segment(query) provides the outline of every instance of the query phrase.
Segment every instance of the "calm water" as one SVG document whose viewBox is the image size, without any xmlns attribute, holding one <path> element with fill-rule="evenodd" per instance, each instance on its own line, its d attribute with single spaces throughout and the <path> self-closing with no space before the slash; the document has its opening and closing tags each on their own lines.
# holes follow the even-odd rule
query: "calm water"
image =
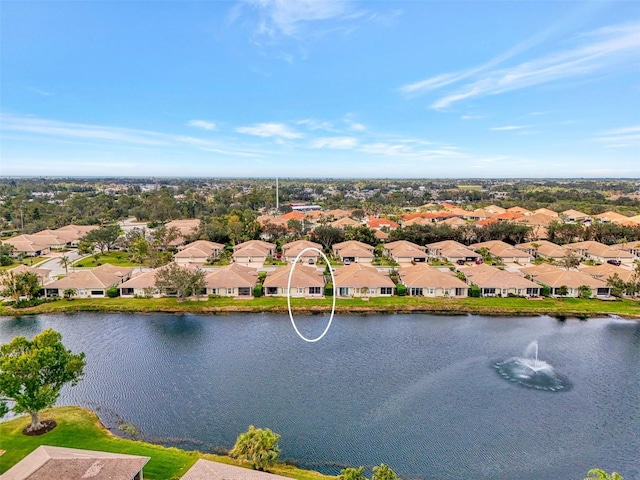
<svg viewBox="0 0 640 480">
<path fill-rule="evenodd" d="M 325 338 L 312 345 L 298 338 L 285 315 L 234 315 L 224 316 L 168 315 L 79 314 L 16 319 L 0 318 L 0 344 L 20 334 L 30 337 L 49 326 L 61 332 L 67 348 L 87 353 L 86 378 L 75 388 L 66 389 L 59 404 L 79 404 L 98 410 L 108 427 L 115 427 L 121 418 L 137 426 L 146 437 L 164 443 L 205 450 L 232 447 L 237 435 L 251 425 L 268 427 L 281 434 L 282 457 L 295 459 L 300 465 L 335 474 L 345 466 L 371 466 L 385 462 L 405 478 L 534 480 L 583 479 L 589 467 L 617 470 L 628 480 L 640 479 L 640 327 L 637 323 L 611 319 L 557 321 L 549 317 L 519 318 L 454 317 L 419 315 L 337 317 Z M 534 338 L 539 342 L 539 357 L 571 382 L 571 390 L 553 393 L 528 389 L 502 379 L 491 364 L 520 354 Z M 326 316 L 299 318 L 299 327 L 309 338 L 324 330 Z"/>
</svg>

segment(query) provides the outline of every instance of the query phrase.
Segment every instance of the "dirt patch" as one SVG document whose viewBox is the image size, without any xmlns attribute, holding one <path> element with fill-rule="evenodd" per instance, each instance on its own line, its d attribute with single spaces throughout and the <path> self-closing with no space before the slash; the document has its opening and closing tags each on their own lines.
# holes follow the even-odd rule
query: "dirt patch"
<svg viewBox="0 0 640 480">
<path fill-rule="evenodd" d="M 45 420 L 41 422 L 42 427 L 40 429 L 33 431 L 27 431 L 30 425 L 26 427 L 22 430 L 22 434 L 28 436 L 37 436 L 42 435 L 54 429 L 58 424 L 53 420 Z"/>
</svg>

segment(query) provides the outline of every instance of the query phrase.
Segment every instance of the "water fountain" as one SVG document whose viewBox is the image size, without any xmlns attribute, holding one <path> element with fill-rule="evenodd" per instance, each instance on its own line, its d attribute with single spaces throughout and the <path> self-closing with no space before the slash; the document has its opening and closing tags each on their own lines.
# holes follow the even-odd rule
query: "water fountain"
<svg viewBox="0 0 640 480">
<path fill-rule="evenodd" d="M 567 381 L 557 374 L 549 363 L 538 359 L 538 342 L 535 340 L 528 345 L 523 354 L 523 357 L 513 357 L 501 362 L 495 362 L 494 367 L 501 376 L 510 381 L 515 382 L 525 387 L 548 391 L 559 391 L 567 389 L 569 385 Z"/>
</svg>

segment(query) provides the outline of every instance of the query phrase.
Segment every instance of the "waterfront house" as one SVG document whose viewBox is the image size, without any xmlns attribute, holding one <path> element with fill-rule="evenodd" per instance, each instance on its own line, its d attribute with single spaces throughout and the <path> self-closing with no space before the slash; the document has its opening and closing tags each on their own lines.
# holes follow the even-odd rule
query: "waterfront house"
<svg viewBox="0 0 640 480">
<path fill-rule="evenodd" d="M 84 450 L 64 447 L 41 445 L 34 450 L 2 475 L 2 480 L 84 480 L 88 479 L 101 480 L 143 480 L 143 468 L 150 459 L 150 457 L 90 450 Z"/>
<path fill-rule="evenodd" d="M 80 270 L 73 272 L 62 278 L 46 285 L 44 294 L 48 297 L 63 297 L 64 291 L 68 289 L 76 289 L 76 298 L 102 298 L 106 296 L 106 292 L 110 287 L 117 286 L 127 281 L 131 276 L 134 269 L 129 267 L 114 266 L 108 263 L 89 270 Z"/>
<path fill-rule="evenodd" d="M 374 267 L 358 263 L 352 263 L 352 264 L 336 268 L 334 275 L 335 280 L 334 289 L 338 297 L 368 297 L 393 296 L 395 285 L 388 274 L 380 272 Z"/>
<path fill-rule="evenodd" d="M 258 280 L 258 274 L 256 269 L 244 266 L 235 263 L 233 264 L 207 271 L 205 277 L 206 293 L 220 296 L 249 297 L 253 296 L 253 289 L 256 285 Z"/>
<path fill-rule="evenodd" d="M 538 297 L 540 294 L 541 286 L 515 273 L 484 264 L 478 265 L 461 267 L 459 270 L 463 272 L 468 283 L 477 286 L 480 290 L 482 297 L 506 297 L 510 296 L 529 297 Z"/>
<path fill-rule="evenodd" d="M 374 253 L 374 247 L 365 243 L 353 240 L 343 242 L 332 245 L 333 251 L 336 256 L 340 258 L 340 260 L 346 264 L 351 263 L 360 263 L 371 264 L 375 256 Z"/>
<path fill-rule="evenodd" d="M 580 296 L 580 287 L 585 286 L 589 287 L 592 292 L 591 297 L 606 298 L 610 296 L 610 287 L 603 281 L 581 271 L 571 271 L 560 269 L 555 272 L 542 273 L 535 276 L 535 281 L 549 287 L 551 295 L 560 297 L 561 287 L 567 287 L 567 297 L 572 297 L 576 298 Z"/>
<path fill-rule="evenodd" d="M 263 284 L 263 294 L 266 296 L 286 296 L 290 293 L 291 297 L 324 297 L 324 274 L 315 267 L 305 266 L 297 263 L 295 267 L 291 265 L 279 267 L 274 271 L 268 272 Z M 292 267 L 294 269 L 291 275 L 290 291 L 288 289 L 290 272 Z"/>
<path fill-rule="evenodd" d="M 449 270 L 445 271 L 423 264 L 414 265 L 403 267 L 399 269 L 400 282 L 407 287 L 407 296 L 441 297 L 459 298 L 468 296 L 468 285 Z"/>
<path fill-rule="evenodd" d="M 139 272 L 123 283 L 119 285 L 120 296 L 125 298 L 142 297 L 161 297 L 161 291 L 156 286 L 156 272 L 162 268 L 166 268 L 167 266 L 144 272 Z"/>
<path fill-rule="evenodd" d="M 174 262 L 180 265 L 189 265 L 191 264 L 202 265 L 206 263 L 211 262 L 217 258 L 220 252 L 224 249 L 224 245 L 217 243 L 203 240 L 199 240 L 186 245 L 182 249 L 174 255 Z"/>
<path fill-rule="evenodd" d="M 630 282 L 635 281 L 636 275 L 635 269 L 626 268 L 622 266 L 616 266 L 606 263 L 595 266 L 583 266 L 578 267 L 580 271 L 589 275 L 606 283 L 608 279 L 617 274 L 620 279 L 624 282 Z"/>
<path fill-rule="evenodd" d="M 202 459 L 198 459 L 192 467 L 181 478 L 181 480 L 290 480 L 290 478 L 270 473 L 222 463 Z"/>
<path fill-rule="evenodd" d="M 51 270 L 42 268 L 36 268 L 21 264 L 18 266 L 7 271 L 15 275 L 20 274 L 27 272 L 35 274 L 39 278 L 40 285 L 44 285 L 52 281 L 51 275 Z"/>
</svg>

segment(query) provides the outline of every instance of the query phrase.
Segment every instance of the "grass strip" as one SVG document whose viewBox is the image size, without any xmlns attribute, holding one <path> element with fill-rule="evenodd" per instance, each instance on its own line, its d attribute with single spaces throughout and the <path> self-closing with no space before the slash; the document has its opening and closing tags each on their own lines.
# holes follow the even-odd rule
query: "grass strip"
<svg viewBox="0 0 640 480">
<path fill-rule="evenodd" d="M 79 407 L 57 407 L 41 411 L 41 419 L 54 419 L 57 423 L 57 428 L 41 436 L 25 436 L 21 432 L 31 421 L 26 416 L 0 423 L 0 450 L 6 450 L 0 457 L 0 474 L 5 472 L 40 445 L 48 445 L 144 456 L 152 458 L 144 468 L 144 477 L 150 480 L 175 480 L 181 478 L 192 465 L 200 458 L 239 466 L 243 466 L 240 462 L 227 456 L 208 454 L 196 451 L 188 451 L 117 437 L 107 430 L 101 423 L 96 413 Z M 313 471 L 299 469 L 291 465 L 277 464 L 270 472 L 301 480 L 324 480 L 332 478 Z"/>
</svg>

